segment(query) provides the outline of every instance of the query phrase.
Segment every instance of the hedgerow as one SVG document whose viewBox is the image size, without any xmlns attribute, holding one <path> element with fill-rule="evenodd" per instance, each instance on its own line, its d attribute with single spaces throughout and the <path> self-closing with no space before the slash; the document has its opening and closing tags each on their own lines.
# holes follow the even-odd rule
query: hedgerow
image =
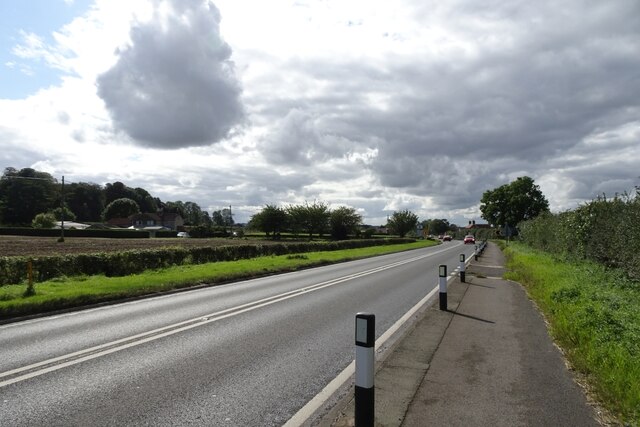
<svg viewBox="0 0 640 427">
<path fill-rule="evenodd" d="M 262 245 L 242 245 L 186 248 L 177 247 L 151 250 L 135 250 L 116 252 L 36 257 L 19 256 L 15 257 L 0 257 L 0 285 L 17 284 L 27 279 L 28 262 L 32 263 L 33 281 L 40 282 L 58 277 L 87 276 L 103 274 L 108 277 L 123 276 L 176 265 L 200 264 L 212 262 L 229 261 L 274 255 L 281 255 L 320 251 L 329 251 L 414 242 L 414 239 L 388 239 L 353 240 L 334 242 L 302 242 Z"/>
<path fill-rule="evenodd" d="M 602 196 L 574 210 L 555 214 L 544 214 L 534 219 L 520 223 L 519 228 L 521 239 L 530 246 L 570 259 L 594 261 L 606 266 L 621 269 L 633 280 L 640 281 L 640 193 L 634 197 L 624 196 L 617 196 L 611 199 Z"/>
</svg>

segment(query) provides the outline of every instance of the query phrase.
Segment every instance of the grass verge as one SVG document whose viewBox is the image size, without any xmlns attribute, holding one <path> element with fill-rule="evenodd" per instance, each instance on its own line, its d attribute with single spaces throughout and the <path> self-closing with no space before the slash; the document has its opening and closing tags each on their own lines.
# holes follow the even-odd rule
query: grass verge
<svg viewBox="0 0 640 427">
<path fill-rule="evenodd" d="M 511 244 L 503 250 L 507 256 L 509 273 L 504 277 L 522 283 L 544 313 L 550 324 L 551 332 L 557 342 L 563 349 L 574 368 L 586 376 L 588 383 L 607 409 L 617 416 L 625 425 L 640 425 L 640 284 L 626 279 L 622 273 L 608 270 L 597 264 L 586 262 L 565 262 L 543 252 L 535 250 L 521 244 Z"/>
<path fill-rule="evenodd" d="M 139 274 L 121 277 L 90 276 L 55 279 L 34 285 L 35 295 L 25 296 L 25 285 L 9 285 L 0 287 L 0 319 L 5 319 L 109 301 L 119 300 L 205 284 L 217 284 L 237 280 L 340 262 L 431 246 L 438 243 L 426 240 L 413 243 L 335 251 L 311 252 L 302 254 L 261 257 L 253 259 L 173 267 L 160 270 L 149 271 Z"/>
</svg>

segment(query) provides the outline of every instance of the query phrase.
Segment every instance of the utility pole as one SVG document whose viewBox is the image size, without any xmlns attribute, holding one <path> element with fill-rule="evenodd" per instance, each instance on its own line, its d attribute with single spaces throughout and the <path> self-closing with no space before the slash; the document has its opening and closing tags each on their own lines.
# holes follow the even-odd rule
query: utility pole
<svg viewBox="0 0 640 427">
<path fill-rule="evenodd" d="M 62 176 L 61 193 L 61 235 L 58 241 L 60 242 L 64 242 L 65 241 L 64 234 L 64 217 L 65 213 L 64 211 L 65 207 L 64 188 L 64 176 Z"/>
</svg>

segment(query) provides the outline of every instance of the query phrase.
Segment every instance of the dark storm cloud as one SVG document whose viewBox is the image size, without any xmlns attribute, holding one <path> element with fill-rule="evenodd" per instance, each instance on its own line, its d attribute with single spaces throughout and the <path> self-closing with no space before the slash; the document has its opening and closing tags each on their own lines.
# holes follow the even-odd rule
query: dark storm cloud
<svg viewBox="0 0 640 427">
<path fill-rule="evenodd" d="M 150 22 L 136 24 L 130 31 L 131 44 L 118 52 L 118 61 L 111 69 L 97 78 L 98 95 L 103 99 L 117 129 L 123 131 L 141 145 L 157 148 L 168 149 L 211 144 L 227 137 L 233 127 L 243 122 L 244 112 L 240 100 L 241 89 L 234 73 L 234 66 L 230 60 L 231 50 L 219 33 L 220 13 L 213 4 L 205 0 L 156 0 L 154 16 Z M 162 15 L 160 5 L 171 7 L 172 13 Z"/>
</svg>

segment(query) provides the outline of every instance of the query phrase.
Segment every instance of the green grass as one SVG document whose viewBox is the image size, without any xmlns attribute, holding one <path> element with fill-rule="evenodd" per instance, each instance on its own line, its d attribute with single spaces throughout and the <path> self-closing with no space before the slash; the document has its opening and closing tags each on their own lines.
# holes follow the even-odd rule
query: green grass
<svg viewBox="0 0 640 427">
<path fill-rule="evenodd" d="M 436 245 L 434 241 L 419 241 L 414 243 L 370 247 L 337 251 L 311 252 L 303 254 L 261 257 L 253 259 L 174 267 L 121 277 L 96 276 L 61 278 L 35 284 L 35 296 L 24 296 L 27 284 L 0 286 L 0 318 L 8 318 L 97 303 L 134 297 L 205 284 L 214 284 L 323 265 Z"/>
<path fill-rule="evenodd" d="M 522 283 L 544 313 L 549 322 L 552 335 L 563 349 L 574 368 L 585 375 L 587 380 L 603 404 L 626 425 L 640 425 L 640 283 L 629 281 L 622 273 L 608 270 L 597 264 L 586 262 L 565 262 L 543 252 L 531 249 L 521 244 L 510 244 L 505 250 L 508 260 L 507 278 Z"/>
</svg>

